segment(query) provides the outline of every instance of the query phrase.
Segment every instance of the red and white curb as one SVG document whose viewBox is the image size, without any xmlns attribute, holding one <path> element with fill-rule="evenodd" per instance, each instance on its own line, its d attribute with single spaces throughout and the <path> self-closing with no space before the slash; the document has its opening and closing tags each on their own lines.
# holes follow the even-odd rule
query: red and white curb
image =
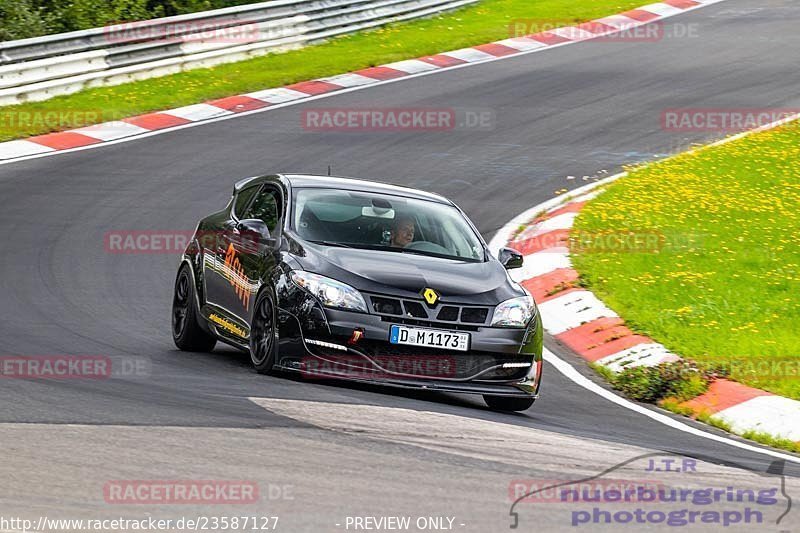
<svg viewBox="0 0 800 533">
<path fill-rule="evenodd" d="M 132 139 L 155 132 L 163 132 L 198 123 L 220 120 L 233 115 L 263 111 L 278 105 L 299 102 L 322 95 L 387 83 L 406 78 L 502 59 L 605 36 L 657 21 L 724 0 L 666 0 L 619 14 L 576 25 L 423 57 L 363 69 L 353 72 L 215 100 L 164 111 L 156 112 L 82 128 L 0 143 L 0 161 L 39 157 L 69 150 L 85 149 Z"/>
<path fill-rule="evenodd" d="M 650 337 L 636 334 L 625 325 L 624 320 L 589 291 L 578 286 L 579 273 L 572 268 L 568 246 L 569 233 L 581 208 L 600 192 L 596 189 L 626 175 L 622 173 L 572 191 L 567 199 L 559 197 L 528 210 L 505 225 L 489 244 L 493 252 L 504 246 L 515 248 L 524 254 L 524 267 L 510 272 L 512 278 L 528 290 L 538 303 L 544 327 L 553 336 L 588 362 L 604 366 L 614 372 L 638 366 L 652 366 L 681 359 Z M 734 433 L 741 434 L 751 431 L 800 442 L 800 402 L 727 380 L 716 380 L 706 393 L 683 404 L 697 414 L 704 413 L 729 425 Z M 772 128 L 800 117 L 796 116 L 716 143 L 722 144 L 754 132 Z"/>
</svg>

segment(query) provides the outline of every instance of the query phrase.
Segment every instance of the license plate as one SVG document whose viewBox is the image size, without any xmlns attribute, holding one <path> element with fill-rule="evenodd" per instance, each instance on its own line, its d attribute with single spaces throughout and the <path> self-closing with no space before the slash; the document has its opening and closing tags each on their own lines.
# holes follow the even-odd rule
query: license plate
<svg viewBox="0 0 800 533">
<path fill-rule="evenodd" d="M 468 351 L 470 338 L 470 334 L 466 333 L 404 326 L 400 325 L 391 325 L 389 342 L 393 344 L 399 344 L 428 347 L 461 351 Z"/>
</svg>

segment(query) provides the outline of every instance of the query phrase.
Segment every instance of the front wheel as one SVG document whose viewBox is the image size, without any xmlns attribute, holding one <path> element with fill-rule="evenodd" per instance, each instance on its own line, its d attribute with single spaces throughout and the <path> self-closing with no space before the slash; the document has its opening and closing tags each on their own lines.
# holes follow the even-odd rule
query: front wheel
<svg viewBox="0 0 800 533">
<path fill-rule="evenodd" d="M 276 337 L 276 318 L 275 307 L 269 292 L 264 290 L 258 297 L 255 304 L 250 337 L 250 351 L 251 361 L 255 369 L 260 373 L 265 374 L 271 372 L 275 363 L 277 346 Z"/>
<path fill-rule="evenodd" d="M 486 403 L 491 409 L 499 411 L 505 411 L 518 412 L 528 410 L 534 403 L 536 398 L 528 397 L 516 397 L 500 396 L 484 395 L 483 398 Z"/>
<path fill-rule="evenodd" d="M 174 343 L 180 350 L 196 352 L 210 352 L 216 344 L 216 338 L 202 329 L 198 321 L 198 315 L 195 303 L 195 296 L 194 287 L 188 266 L 184 264 L 179 271 L 175 284 L 172 309 L 172 332 Z"/>
</svg>

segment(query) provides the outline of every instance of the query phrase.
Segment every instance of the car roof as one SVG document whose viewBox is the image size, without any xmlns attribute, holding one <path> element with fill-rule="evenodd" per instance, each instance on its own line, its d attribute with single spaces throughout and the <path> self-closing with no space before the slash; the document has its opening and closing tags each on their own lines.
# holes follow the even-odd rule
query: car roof
<svg viewBox="0 0 800 533">
<path fill-rule="evenodd" d="M 453 205 L 450 200 L 440 195 L 408 187 L 346 177 L 299 174 L 283 174 L 282 176 L 288 181 L 293 188 L 328 188 L 380 193 L 431 201 Z"/>
</svg>

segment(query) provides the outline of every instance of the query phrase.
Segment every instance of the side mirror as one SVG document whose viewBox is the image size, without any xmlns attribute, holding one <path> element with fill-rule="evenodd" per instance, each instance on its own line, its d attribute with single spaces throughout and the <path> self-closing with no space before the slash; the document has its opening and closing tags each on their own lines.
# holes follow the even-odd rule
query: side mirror
<svg viewBox="0 0 800 533">
<path fill-rule="evenodd" d="M 267 248 L 275 247 L 276 239 L 272 238 L 268 226 L 261 219 L 245 219 L 238 222 L 236 228 L 240 233 L 241 240 L 245 241 L 249 244 L 253 251 L 262 252 Z"/>
<path fill-rule="evenodd" d="M 519 268 L 523 267 L 523 255 L 519 252 L 511 248 L 501 248 L 498 253 L 498 259 L 500 262 L 507 270 Z"/>
</svg>

